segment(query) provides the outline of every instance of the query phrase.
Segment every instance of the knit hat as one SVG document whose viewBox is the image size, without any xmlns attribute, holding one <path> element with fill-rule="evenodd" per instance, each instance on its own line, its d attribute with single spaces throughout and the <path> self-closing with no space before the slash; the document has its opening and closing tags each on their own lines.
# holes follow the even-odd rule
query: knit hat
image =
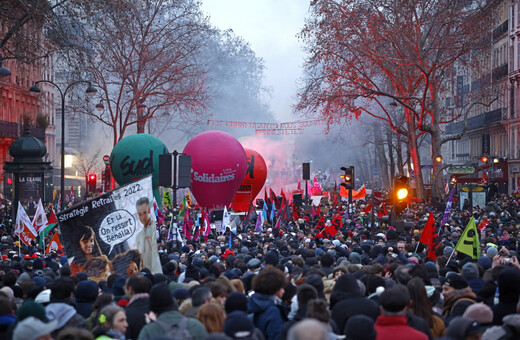
<svg viewBox="0 0 520 340">
<path fill-rule="evenodd" d="M 345 326 L 344 333 L 347 339 L 364 340 L 375 340 L 377 335 L 374 327 L 374 323 L 373 319 L 367 316 L 363 315 L 355 315 L 349 318 Z"/>
<path fill-rule="evenodd" d="M 452 253 L 454 249 L 452 248 L 454 247 L 448 246 L 446 247 L 445 247 L 443 251 L 443 255 L 449 257 Z"/>
<path fill-rule="evenodd" d="M 53 320 L 46 323 L 34 317 L 29 317 L 24 320 L 18 323 L 17 324 L 13 332 L 13 340 L 35 340 L 45 335 L 52 333 L 58 326 L 58 319 Z"/>
<path fill-rule="evenodd" d="M 486 256 L 481 256 L 478 260 L 478 262 L 482 267 L 484 270 L 484 271 L 490 268 L 491 268 L 492 262 L 490 258 Z"/>
<path fill-rule="evenodd" d="M 483 303 L 475 303 L 466 308 L 463 317 L 471 319 L 476 321 L 483 325 L 491 324 L 493 320 L 493 312 L 491 308 L 487 305 Z"/>
<path fill-rule="evenodd" d="M 185 300 L 189 298 L 190 298 L 190 293 L 188 289 L 184 288 L 176 288 L 172 293 L 173 297 L 176 299 L 181 300 Z"/>
<path fill-rule="evenodd" d="M 478 268 L 476 264 L 471 262 L 467 262 L 462 268 L 461 276 L 467 281 L 473 280 L 479 278 L 479 272 Z"/>
<path fill-rule="evenodd" d="M 490 258 L 491 259 L 498 254 L 498 251 L 496 247 L 491 247 L 493 246 L 489 247 L 486 251 L 486 256 Z"/>
<path fill-rule="evenodd" d="M 240 311 L 247 312 L 248 304 L 248 300 L 245 294 L 244 294 L 240 292 L 231 292 L 227 297 L 225 301 L 225 310 L 227 314 L 229 314 L 233 312 L 238 310 Z"/>
<path fill-rule="evenodd" d="M 261 263 L 262 262 L 258 259 L 254 258 L 250 260 L 249 260 L 247 264 L 248 269 L 255 269 L 260 267 Z"/>
<path fill-rule="evenodd" d="M 448 286 L 452 287 L 457 290 L 466 288 L 469 286 L 468 285 L 465 279 L 461 276 L 455 273 L 452 273 L 448 275 L 444 284 Z"/>
<path fill-rule="evenodd" d="M 40 320 L 44 322 L 48 322 L 48 318 L 47 318 L 44 306 L 40 303 L 30 300 L 26 300 L 18 309 L 16 313 L 18 322 L 22 321 L 28 317 L 35 317 Z"/>
<path fill-rule="evenodd" d="M 255 328 L 253 323 L 246 313 L 242 311 L 234 311 L 227 315 L 224 325 L 223 329 L 225 334 L 235 339 L 244 338 L 248 338 L 252 337 Z"/>
<path fill-rule="evenodd" d="M 446 336 L 450 338 L 457 339 L 465 339 L 467 336 L 482 333 L 486 328 L 478 323 L 477 321 L 467 318 L 461 316 L 453 318 L 446 330 Z"/>
<path fill-rule="evenodd" d="M 42 291 L 36 296 L 35 301 L 36 302 L 41 304 L 45 304 L 50 302 L 51 289 L 47 289 Z"/>
<path fill-rule="evenodd" d="M 167 311 L 177 310 L 178 307 L 172 296 L 172 295 L 168 287 L 165 283 L 161 283 L 154 286 L 151 290 L 149 296 L 149 302 L 150 310 L 157 314 L 160 314 Z"/>
</svg>

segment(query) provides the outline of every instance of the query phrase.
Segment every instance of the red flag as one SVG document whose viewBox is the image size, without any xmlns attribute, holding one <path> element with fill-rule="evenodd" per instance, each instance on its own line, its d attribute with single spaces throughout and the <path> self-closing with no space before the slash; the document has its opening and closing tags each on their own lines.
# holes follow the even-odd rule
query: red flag
<svg viewBox="0 0 520 340">
<path fill-rule="evenodd" d="M 320 218 L 317 224 L 316 225 L 315 229 L 320 230 L 320 231 L 324 229 L 325 227 L 325 223 L 324 216 L 320 216 Z"/>
<path fill-rule="evenodd" d="M 51 209 L 48 219 L 48 221 L 47 225 L 51 224 L 58 223 L 58 220 L 55 214 L 54 209 Z"/>
<path fill-rule="evenodd" d="M 337 202 L 337 193 L 335 193 L 334 196 L 334 207 L 337 207 L 338 203 Z"/>
<path fill-rule="evenodd" d="M 488 178 L 485 172 L 483 170 L 483 175 L 481 181 L 478 183 L 481 185 L 487 185 L 488 183 Z"/>
<path fill-rule="evenodd" d="M 294 220 L 298 220 L 300 218 L 299 214 L 300 210 L 300 208 L 294 204 L 294 201 L 292 207 L 293 214 L 293 218 Z"/>
<path fill-rule="evenodd" d="M 334 237 L 339 231 L 339 230 L 342 226 L 342 218 L 340 214 L 337 214 L 333 220 L 332 219 L 331 225 L 326 227 L 325 230 L 330 236 L 330 237 Z"/>
<path fill-rule="evenodd" d="M 382 203 L 381 207 L 378 213 L 378 217 L 381 217 L 388 216 L 388 211 L 387 213 L 386 207 L 384 203 Z"/>
<path fill-rule="evenodd" d="M 370 213 L 372 209 L 372 204 L 370 204 L 361 212 L 364 212 L 366 214 Z"/>
<path fill-rule="evenodd" d="M 319 215 L 317 216 L 321 215 L 321 204 L 318 204 L 316 211 L 316 215 Z"/>
<path fill-rule="evenodd" d="M 298 180 L 297 189 L 295 189 L 299 191 L 302 190 L 301 187 L 301 182 L 299 178 Z"/>
<path fill-rule="evenodd" d="M 57 251 L 58 250 L 63 249 L 63 247 L 61 243 L 57 231 L 53 236 L 47 247 L 46 252 L 46 253 L 50 253 L 53 250 Z"/>
<path fill-rule="evenodd" d="M 478 229 L 479 231 L 486 227 L 486 226 L 490 224 L 490 223 L 486 217 L 478 226 Z"/>
<path fill-rule="evenodd" d="M 438 244 L 436 244 L 436 237 L 438 240 L 438 236 L 435 232 L 433 212 L 430 212 L 428 219 L 426 223 L 419 241 L 420 242 L 428 246 L 428 257 L 435 261 L 437 258 L 435 254 L 435 250 Z"/>
</svg>

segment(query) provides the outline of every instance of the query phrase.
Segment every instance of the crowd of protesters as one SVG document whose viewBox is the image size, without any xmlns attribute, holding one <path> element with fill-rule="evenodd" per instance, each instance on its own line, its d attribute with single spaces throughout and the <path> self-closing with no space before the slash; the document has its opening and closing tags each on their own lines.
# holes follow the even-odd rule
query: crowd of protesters
<svg viewBox="0 0 520 340">
<path fill-rule="evenodd" d="M 435 206 L 416 202 L 403 215 L 406 222 L 397 228 L 385 220 L 373 225 L 374 218 L 363 213 L 365 202 L 358 201 L 349 215 L 343 214 L 342 227 L 334 237 L 325 237 L 315 227 L 320 216 L 311 216 L 302 209 L 299 217 L 275 230 L 266 225 L 263 232 L 256 231 L 253 224 L 239 228 L 236 234 L 211 234 L 207 240 L 181 242 L 168 239 L 168 227 L 161 228 L 158 244 L 162 273 L 151 274 L 148 268 L 141 267 L 139 273 L 126 277 L 113 274 L 105 280 L 94 282 L 83 271 L 71 276 L 67 255 L 59 252 L 44 255 L 37 246 L 18 248 L 8 220 L 2 225 L 0 275 L 0 333 L 2 339 L 26 340 L 41 339 L 264 339 L 316 340 L 327 339 L 520 339 L 520 272 L 519 255 L 520 198 L 504 195 L 491 200 L 485 207 L 472 209 L 477 225 L 481 225 L 480 257 L 476 259 L 454 250 L 471 216 L 467 210 L 459 210 L 454 206 L 445 225 L 437 226 L 439 237 L 435 260 L 426 257 L 427 249 L 418 241 L 431 211 L 439 224 L 444 214 L 444 205 Z M 320 212 L 328 222 L 347 208 L 323 202 Z"/>
</svg>

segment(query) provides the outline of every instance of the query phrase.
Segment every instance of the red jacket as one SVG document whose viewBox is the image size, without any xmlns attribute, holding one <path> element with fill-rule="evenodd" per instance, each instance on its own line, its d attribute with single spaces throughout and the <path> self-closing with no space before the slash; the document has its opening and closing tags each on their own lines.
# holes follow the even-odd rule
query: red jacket
<svg viewBox="0 0 520 340">
<path fill-rule="evenodd" d="M 376 321 L 375 328 L 377 332 L 377 336 L 376 340 L 400 340 L 404 339 L 409 340 L 428 340 L 427 335 L 409 326 L 408 327 L 406 316 L 394 316 L 380 315 Z"/>
</svg>

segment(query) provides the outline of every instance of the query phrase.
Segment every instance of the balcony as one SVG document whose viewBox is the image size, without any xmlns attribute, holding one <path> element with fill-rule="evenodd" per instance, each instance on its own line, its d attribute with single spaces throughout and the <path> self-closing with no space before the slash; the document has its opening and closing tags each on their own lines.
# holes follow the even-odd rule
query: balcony
<svg viewBox="0 0 520 340">
<path fill-rule="evenodd" d="M 496 39 L 507 33 L 508 29 L 508 20 L 506 20 L 506 21 L 493 30 L 493 39 Z"/>
<path fill-rule="evenodd" d="M 497 81 L 503 79 L 503 78 L 508 76 L 508 64 L 506 63 L 501 66 L 494 69 L 493 72 L 493 79 Z"/>
<path fill-rule="evenodd" d="M 469 131 L 481 128 L 500 122 L 502 119 L 502 113 L 505 108 L 500 108 L 495 110 L 487 112 L 483 114 L 473 117 L 467 119 L 467 131 Z M 464 121 L 460 121 L 455 123 L 449 124 L 446 128 L 446 133 L 451 134 L 456 134 L 461 132 L 464 125 Z"/>
<path fill-rule="evenodd" d="M 19 137 L 19 131 L 18 124 L 16 123 L 4 121 L 0 121 L 0 138 L 11 138 L 15 139 Z"/>
<path fill-rule="evenodd" d="M 0 138 L 9 138 L 16 139 L 24 135 L 25 133 L 21 127 L 16 123 L 4 121 L 0 121 Z M 33 126 L 29 128 L 32 135 L 40 140 L 45 143 L 45 129 Z"/>
</svg>

